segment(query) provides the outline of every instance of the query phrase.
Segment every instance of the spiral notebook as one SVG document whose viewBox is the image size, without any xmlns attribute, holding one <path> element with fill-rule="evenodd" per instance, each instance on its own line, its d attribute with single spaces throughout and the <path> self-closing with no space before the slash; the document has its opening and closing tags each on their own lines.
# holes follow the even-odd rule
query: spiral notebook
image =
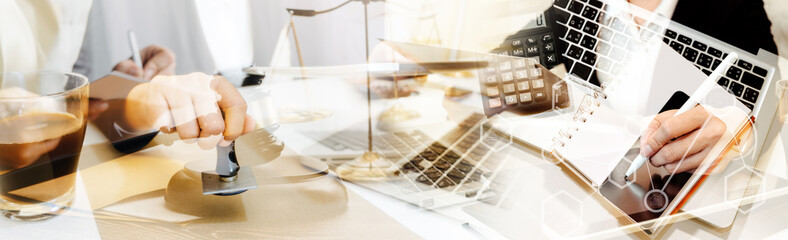
<svg viewBox="0 0 788 240">
<path fill-rule="evenodd" d="M 631 148 L 654 117 L 676 92 L 682 92 L 691 95 L 707 76 L 684 60 L 681 56 L 664 46 L 649 54 L 644 54 L 641 59 L 636 59 L 641 66 L 632 67 L 636 70 L 625 73 L 621 79 L 626 79 L 607 86 L 604 93 L 597 92 L 585 95 L 571 118 L 571 123 L 559 131 L 553 139 L 552 154 L 572 167 L 574 171 L 592 186 L 597 187 L 605 181 L 619 162 Z M 702 102 L 707 109 L 729 107 L 738 109 L 736 116 L 729 119 L 723 119 L 729 127 L 739 126 L 746 117 L 747 108 L 719 86 L 712 91 L 721 93 L 707 96 L 720 106 L 711 106 Z M 736 131 L 732 128 L 728 131 Z"/>
</svg>

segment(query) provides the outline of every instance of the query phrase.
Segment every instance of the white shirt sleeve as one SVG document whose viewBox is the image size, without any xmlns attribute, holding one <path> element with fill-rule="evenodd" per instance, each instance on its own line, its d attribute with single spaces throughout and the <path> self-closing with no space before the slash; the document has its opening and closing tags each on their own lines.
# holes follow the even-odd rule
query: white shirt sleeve
<svg viewBox="0 0 788 240">
<path fill-rule="evenodd" d="M 71 71 L 75 62 L 78 57 L 86 27 L 89 13 L 92 4 L 92 0 L 40 0 L 38 1 L 0 1 L 0 72 L 44 70 Z"/>
</svg>

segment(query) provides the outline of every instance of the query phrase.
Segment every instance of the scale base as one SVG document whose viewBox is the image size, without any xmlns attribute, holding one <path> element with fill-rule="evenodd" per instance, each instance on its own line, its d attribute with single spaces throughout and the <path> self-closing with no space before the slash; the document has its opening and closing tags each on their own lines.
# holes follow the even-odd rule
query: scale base
<svg viewBox="0 0 788 240">
<path fill-rule="evenodd" d="M 393 167 L 392 163 L 384 159 L 374 152 L 367 152 L 351 161 L 343 164 L 335 170 L 340 178 L 352 181 L 379 181 L 387 179 L 388 177 L 396 175 L 398 173 L 398 169 Z"/>
</svg>

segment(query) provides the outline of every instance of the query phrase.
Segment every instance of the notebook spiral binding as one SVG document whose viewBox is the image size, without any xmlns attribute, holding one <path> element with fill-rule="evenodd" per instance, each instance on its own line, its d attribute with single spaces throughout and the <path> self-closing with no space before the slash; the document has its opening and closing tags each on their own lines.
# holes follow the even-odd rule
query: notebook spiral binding
<svg viewBox="0 0 788 240">
<path fill-rule="evenodd" d="M 583 97 L 581 104 L 573 115 L 571 123 L 566 127 L 558 131 L 558 134 L 553 139 L 553 149 L 558 149 L 563 147 L 571 140 L 573 136 L 580 128 L 594 113 L 597 108 L 601 106 L 602 103 L 608 96 L 602 92 L 595 91 L 593 94 L 588 94 Z"/>
</svg>

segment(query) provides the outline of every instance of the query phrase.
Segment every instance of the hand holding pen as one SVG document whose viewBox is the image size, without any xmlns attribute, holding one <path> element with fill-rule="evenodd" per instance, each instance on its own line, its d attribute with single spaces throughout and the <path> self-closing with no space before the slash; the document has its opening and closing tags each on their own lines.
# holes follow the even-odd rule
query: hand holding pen
<svg viewBox="0 0 788 240">
<path fill-rule="evenodd" d="M 626 172 L 626 178 L 638 170 L 649 158 L 655 167 L 664 167 L 671 172 L 682 172 L 697 168 L 726 129 L 725 123 L 707 112 L 702 106 L 696 106 L 708 94 L 725 71 L 735 62 L 738 57 L 737 53 L 730 53 L 724 60 L 678 110 L 667 111 L 657 115 L 641 137 L 641 152 L 636 158 Z"/>
</svg>

